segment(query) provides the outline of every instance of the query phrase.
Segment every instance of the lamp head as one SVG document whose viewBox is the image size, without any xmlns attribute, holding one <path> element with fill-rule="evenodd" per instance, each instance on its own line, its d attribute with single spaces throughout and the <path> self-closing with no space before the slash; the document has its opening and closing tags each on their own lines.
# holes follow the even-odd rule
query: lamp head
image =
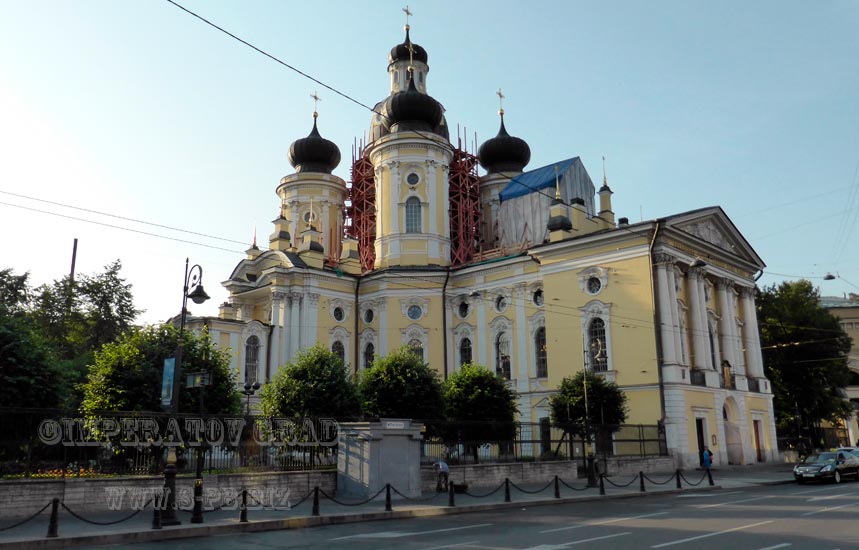
<svg viewBox="0 0 859 550">
<path fill-rule="evenodd" d="M 836 278 L 836 276 L 831 273 L 828 273 L 822 278 L 827 281 L 835 280 Z"/>
<path fill-rule="evenodd" d="M 210 298 L 204 290 L 202 284 L 199 284 L 187 295 L 194 303 L 199 305 L 203 303 Z"/>
</svg>

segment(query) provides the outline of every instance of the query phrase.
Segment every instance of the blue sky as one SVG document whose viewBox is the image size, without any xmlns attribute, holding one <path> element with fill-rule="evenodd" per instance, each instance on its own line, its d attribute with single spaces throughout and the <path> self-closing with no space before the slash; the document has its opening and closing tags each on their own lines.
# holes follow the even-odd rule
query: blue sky
<svg viewBox="0 0 859 550">
<path fill-rule="evenodd" d="M 496 89 L 504 89 L 507 130 L 530 143 L 533 168 L 579 155 L 595 182 L 601 178 L 601 157 L 605 155 L 615 214 L 635 221 L 720 204 L 768 265 L 761 284 L 808 277 L 828 296 L 859 290 L 859 174 L 859 32 L 859 2 L 527 2 L 411 0 L 413 40 L 429 52 L 428 91 L 446 107 L 448 124 L 467 130 L 469 148 L 495 135 L 498 128 Z M 220 287 L 249 244 L 255 227 L 264 246 L 278 210 L 277 183 L 293 170 L 285 157 L 290 143 L 310 132 L 313 104 L 309 94 L 319 91 L 320 132 L 339 145 L 344 159 L 334 173 L 348 180 L 352 143 L 368 129 L 371 113 L 207 26 L 165 1 L 0 2 L 0 266 L 30 272 L 35 284 L 59 278 L 69 271 L 73 237 L 79 238 L 77 273 L 94 273 L 118 257 L 147 323 L 165 319 L 179 311 L 185 256 L 204 267 L 204 285 L 214 299 L 191 312 L 211 315 L 228 294 Z M 298 2 L 185 0 L 182 4 L 368 106 L 388 95 L 387 52 L 403 39 L 403 2 L 375 1 Z M 135 230 L 128 231 L 41 213 L 37 209 Z M 201 235 L 104 216 L 98 212 L 196 232 Z M 838 273 L 842 278 L 824 283 L 826 272 Z"/>
</svg>

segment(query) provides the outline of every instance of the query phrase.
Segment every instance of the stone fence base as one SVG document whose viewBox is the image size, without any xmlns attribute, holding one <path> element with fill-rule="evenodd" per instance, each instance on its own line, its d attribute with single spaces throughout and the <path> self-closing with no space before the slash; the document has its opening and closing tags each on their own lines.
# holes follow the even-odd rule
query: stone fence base
<svg viewBox="0 0 859 550">
<path fill-rule="evenodd" d="M 71 478 L 52 480 L 0 480 L 0 517 L 8 518 L 28 515 L 36 511 L 54 498 L 59 498 L 70 508 L 76 512 L 84 513 L 105 512 L 113 510 L 132 510 L 140 507 L 164 485 L 163 476 L 136 476 L 132 477 L 86 478 Z M 332 470 L 315 471 L 243 473 L 204 475 L 204 505 L 217 506 L 234 498 L 244 489 L 251 491 L 252 495 L 266 505 L 286 508 L 288 502 L 295 503 L 316 486 L 333 495 L 336 489 L 336 471 Z M 176 478 L 177 504 L 183 508 L 192 508 L 194 476 L 181 475 Z"/>
<path fill-rule="evenodd" d="M 572 461 L 548 461 L 544 462 L 529 462 L 451 466 L 449 480 L 458 484 L 467 483 L 470 487 L 496 487 L 507 478 L 516 484 L 529 483 L 547 483 L 557 475 L 569 483 L 577 478 L 577 463 Z M 424 493 L 429 493 L 436 490 L 436 472 L 431 468 L 424 467 L 421 471 L 421 486 Z"/>
</svg>

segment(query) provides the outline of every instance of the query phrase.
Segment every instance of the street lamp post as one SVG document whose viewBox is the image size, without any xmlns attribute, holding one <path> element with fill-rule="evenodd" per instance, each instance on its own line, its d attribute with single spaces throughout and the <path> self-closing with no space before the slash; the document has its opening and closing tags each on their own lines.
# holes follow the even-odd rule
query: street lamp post
<svg viewBox="0 0 859 550">
<path fill-rule="evenodd" d="M 260 387 L 260 383 L 257 381 L 252 384 L 249 382 L 244 383 L 244 389 L 242 392 L 246 397 L 246 416 L 249 416 L 249 400 L 251 396 L 253 396 Z"/>
<path fill-rule="evenodd" d="M 203 272 L 199 263 L 189 268 L 189 259 L 186 258 L 179 337 L 175 357 L 175 367 L 172 384 L 173 390 L 170 394 L 173 399 L 168 408 L 176 415 L 179 411 L 179 384 L 181 379 L 182 351 L 182 345 L 187 314 L 187 301 L 189 297 L 195 304 L 201 304 L 210 298 L 202 287 L 202 278 Z M 164 489 L 166 500 L 163 507 L 161 524 L 167 526 L 180 524 L 181 522 L 176 516 L 175 486 L 176 468 L 175 448 L 171 447 L 168 451 L 168 462 L 164 469 Z M 198 472 L 197 480 L 200 484 L 199 490 L 202 491 L 202 478 L 201 465 L 198 454 Z M 198 489 L 195 485 L 195 497 Z M 191 523 L 195 523 L 194 516 Z"/>
</svg>

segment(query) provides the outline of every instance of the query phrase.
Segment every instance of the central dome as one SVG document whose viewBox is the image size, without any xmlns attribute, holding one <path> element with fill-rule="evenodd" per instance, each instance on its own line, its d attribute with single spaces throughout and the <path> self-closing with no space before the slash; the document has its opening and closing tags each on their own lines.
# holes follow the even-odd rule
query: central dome
<svg viewBox="0 0 859 550">
<path fill-rule="evenodd" d="M 389 127 L 391 132 L 407 130 L 434 132 L 437 127 L 441 124 L 443 116 L 441 105 L 432 97 L 417 90 L 414 83 L 414 78 L 410 78 L 408 88 L 405 92 L 398 92 L 389 96 L 384 105 L 384 109 L 388 116 Z"/>
</svg>

